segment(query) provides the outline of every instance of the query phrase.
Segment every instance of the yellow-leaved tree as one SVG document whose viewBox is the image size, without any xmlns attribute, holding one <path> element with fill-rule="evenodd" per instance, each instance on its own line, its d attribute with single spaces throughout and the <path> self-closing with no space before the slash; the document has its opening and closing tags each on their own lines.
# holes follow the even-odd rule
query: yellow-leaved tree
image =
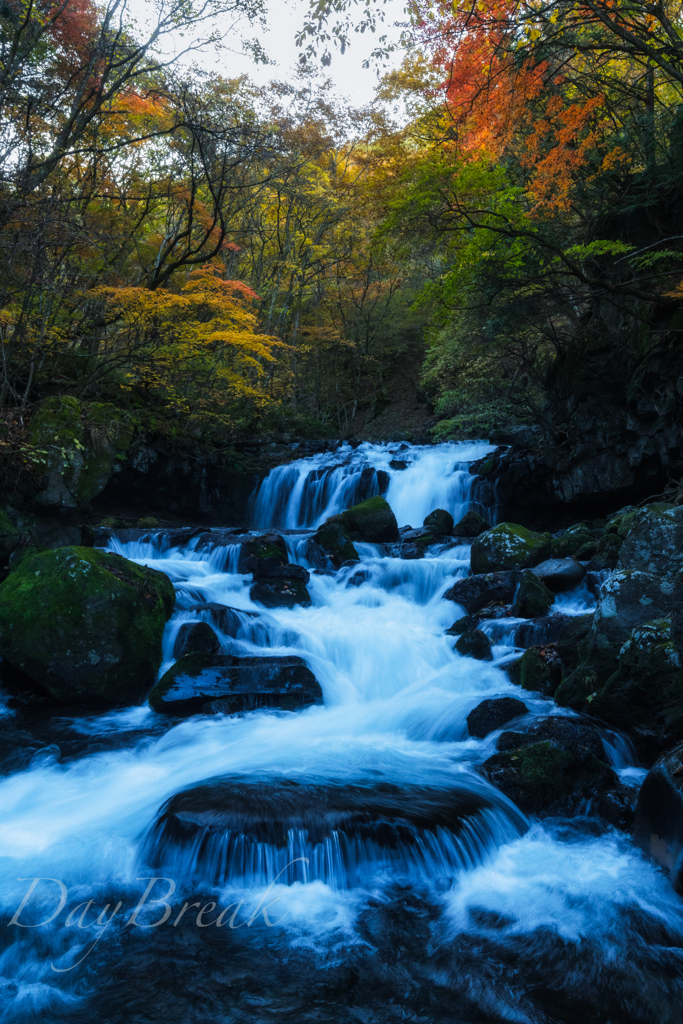
<svg viewBox="0 0 683 1024">
<path fill-rule="evenodd" d="M 106 301 L 108 325 L 102 344 L 102 358 L 110 364 L 115 360 L 123 369 L 122 386 L 127 390 L 162 401 L 167 409 L 188 418 L 197 417 L 230 427 L 247 413 L 261 411 L 273 401 L 268 389 L 268 366 L 276 360 L 276 349 L 286 347 L 278 338 L 257 332 L 257 315 L 252 305 L 258 298 L 252 289 L 238 281 L 224 279 L 221 264 L 203 265 L 190 273 L 184 285 L 177 291 L 139 287 L 102 287 L 94 293 Z"/>
</svg>

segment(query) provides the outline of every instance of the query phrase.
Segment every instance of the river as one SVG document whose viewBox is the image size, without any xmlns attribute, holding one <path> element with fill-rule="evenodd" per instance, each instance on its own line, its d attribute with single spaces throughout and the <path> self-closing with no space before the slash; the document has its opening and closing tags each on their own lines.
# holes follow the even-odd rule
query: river
<svg viewBox="0 0 683 1024">
<path fill-rule="evenodd" d="M 0 696 L 0 734 L 35 737 L 36 751 L 18 764 L 6 758 L 0 790 L 0 1020 L 87 1022 L 357 1022 L 586 1023 L 680 1022 L 683 1002 L 683 905 L 662 873 L 623 835 L 590 814 L 531 821 L 477 773 L 477 766 L 495 750 L 496 733 L 481 741 L 469 737 L 465 717 L 485 697 L 521 696 L 501 667 L 514 653 L 514 621 L 488 623 L 495 660 L 486 663 L 459 656 L 445 632 L 460 612 L 442 593 L 469 570 L 469 546 L 449 540 L 415 561 L 395 558 L 373 545 L 357 544 L 361 565 L 310 575 L 311 608 L 264 609 L 249 600 L 250 577 L 236 574 L 236 551 L 228 544 L 174 546 L 161 531 L 131 542 L 113 538 L 109 549 L 168 573 L 177 590 L 176 610 L 165 631 L 163 670 L 172 664 L 174 639 L 182 623 L 209 616 L 191 607 L 212 602 L 237 609 L 237 635 L 220 637 L 226 654 L 299 654 L 322 684 L 324 704 L 296 712 L 273 711 L 170 719 L 143 707 L 23 721 Z M 313 457 L 272 471 L 253 499 L 253 529 L 283 529 L 291 559 L 305 565 L 309 532 L 336 511 L 383 487 L 400 525 L 420 526 L 425 515 L 440 506 L 460 518 L 473 499 L 468 464 L 488 452 L 488 445 L 476 443 L 428 447 L 363 445 Z M 158 827 L 160 811 L 174 794 L 211 779 L 247 796 L 231 835 L 176 843 Z M 637 784 L 644 775 L 620 737 L 604 733 L 606 755 L 623 779 Z M 585 587 L 557 599 L 556 609 L 575 615 L 593 607 Z M 299 822 L 282 837 L 279 805 L 293 794 L 303 803 Z M 566 713 L 541 696 L 522 693 L 531 716 Z M 404 804 L 407 819 L 396 826 L 396 808 Z M 366 576 L 361 585 L 348 585 L 360 568 Z M 353 813 L 362 825 L 343 831 Z M 153 878 L 146 904 L 135 909 Z M 41 878 L 18 913 L 34 878 Z"/>
</svg>

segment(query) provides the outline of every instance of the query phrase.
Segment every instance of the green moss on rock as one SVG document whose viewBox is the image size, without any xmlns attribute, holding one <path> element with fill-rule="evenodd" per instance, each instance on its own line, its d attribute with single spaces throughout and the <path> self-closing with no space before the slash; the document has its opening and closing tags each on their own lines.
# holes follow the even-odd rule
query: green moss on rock
<svg viewBox="0 0 683 1024">
<path fill-rule="evenodd" d="M 480 574 L 515 569 L 530 568 L 550 557 L 551 543 L 551 535 L 537 533 L 517 524 L 503 523 L 483 533 L 474 540 L 471 551 L 471 566 L 473 574 Z"/>
<path fill-rule="evenodd" d="M 340 523 L 347 532 L 352 541 L 362 541 L 372 543 L 384 543 L 396 541 L 399 537 L 398 526 L 395 516 L 390 506 L 382 496 L 375 496 L 329 519 L 327 523 Z"/>
<path fill-rule="evenodd" d="M 333 566 L 338 569 L 345 561 L 358 559 L 358 554 L 348 533 L 342 524 L 327 521 L 316 533 L 312 539 L 318 544 L 324 553 L 330 560 Z"/>
<path fill-rule="evenodd" d="M 537 577 L 531 570 L 524 570 L 512 609 L 513 616 L 525 618 L 532 618 L 546 615 L 554 602 L 555 596 L 542 580 Z"/>
<path fill-rule="evenodd" d="M 27 554 L 0 587 L 0 655 L 63 702 L 100 706 L 123 706 L 143 701 L 154 685 L 161 660 L 161 642 L 164 626 L 174 607 L 175 595 L 172 583 L 163 573 L 133 563 L 120 556 L 82 547 L 64 547 L 56 550 Z"/>
</svg>

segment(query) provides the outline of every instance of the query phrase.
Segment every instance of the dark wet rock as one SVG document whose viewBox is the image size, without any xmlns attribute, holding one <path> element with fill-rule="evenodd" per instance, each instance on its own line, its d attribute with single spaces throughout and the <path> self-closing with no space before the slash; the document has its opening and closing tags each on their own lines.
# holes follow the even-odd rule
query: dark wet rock
<svg viewBox="0 0 683 1024">
<path fill-rule="evenodd" d="M 678 653 L 682 665 L 683 663 L 683 571 L 675 579 L 672 597 L 671 639 Z"/>
<path fill-rule="evenodd" d="M 238 572 L 242 574 L 253 573 L 255 579 L 259 576 L 268 574 L 271 570 L 288 564 L 288 559 L 286 543 L 281 534 L 270 532 L 247 538 L 242 544 L 239 557 Z"/>
<path fill-rule="evenodd" d="M 488 605 L 481 609 L 479 615 L 481 620 L 498 620 L 512 617 L 512 611 L 513 605 L 505 604 L 499 605 L 493 604 Z"/>
<path fill-rule="evenodd" d="M 631 636 L 632 630 L 652 620 L 670 617 L 672 604 L 672 587 L 653 575 L 634 570 L 620 570 L 612 575 L 602 586 L 598 605 L 589 632 L 576 648 L 580 663 L 563 681 L 555 696 L 557 703 L 585 711 L 586 702 L 590 703 L 618 668 L 621 648 Z"/>
<path fill-rule="evenodd" d="M 463 656 L 470 657 L 479 660 L 492 660 L 491 640 L 482 630 L 476 629 L 462 633 L 454 645 L 454 649 Z"/>
<path fill-rule="evenodd" d="M 467 715 L 467 724 L 470 735 L 479 739 L 483 739 L 490 733 L 498 730 L 512 720 L 528 713 L 528 709 L 522 701 L 512 697 L 503 697 L 484 700 Z"/>
<path fill-rule="evenodd" d="M 514 642 L 516 647 L 524 648 L 544 646 L 550 644 L 555 644 L 559 639 L 563 628 L 573 617 L 555 613 L 549 616 L 540 617 L 520 624 L 516 629 Z"/>
<path fill-rule="evenodd" d="M 199 713 L 210 703 L 220 701 L 220 708 L 213 707 L 208 710 L 230 713 L 268 708 L 293 710 L 312 704 L 321 704 L 323 697 L 321 687 L 302 659 L 294 656 L 240 657 L 221 655 L 186 654 L 162 676 L 149 697 L 150 706 L 156 711 L 176 715 L 189 715 Z"/>
<path fill-rule="evenodd" d="M 490 524 L 483 516 L 474 510 L 470 510 L 465 515 L 458 523 L 454 525 L 452 532 L 454 536 L 465 538 L 473 538 L 477 537 L 484 532 L 489 529 Z"/>
<path fill-rule="evenodd" d="M 535 576 L 531 570 L 525 570 L 522 574 L 512 611 L 515 617 L 526 618 L 532 618 L 546 616 L 554 601 L 554 594 L 548 588 L 542 580 Z"/>
<path fill-rule="evenodd" d="M 550 557 L 550 534 L 540 534 L 514 523 L 502 523 L 478 536 L 472 544 L 471 555 L 471 566 L 473 574 L 493 573 L 508 570 L 519 570 L 532 567 Z"/>
<path fill-rule="evenodd" d="M 423 522 L 423 527 L 427 529 L 437 538 L 449 535 L 453 532 L 454 524 L 453 516 L 445 510 L 441 509 L 436 509 L 426 516 Z"/>
<path fill-rule="evenodd" d="M 592 800 L 605 791 L 619 788 L 617 776 L 605 762 L 602 746 L 598 749 L 599 737 L 595 729 L 555 716 L 544 720 L 527 733 L 514 736 L 525 736 L 523 745 L 498 752 L 484 763 L 482 770 L 486 777 L 527 813 L 559 812 Z M 509 743 L 509 734 L 503 733 L 499 740 L 505 745 Z"/>
<path fill-rule="evenodd" d="M 446 635 L 455 636 L 459 636 L 466 632 L 476 630 L 480 620 L 479 615 L 468 615 L 460 618 L 446 631 Z"/>
<path fill-rule="evenodd" d="M 315 781 L 300 782 L 278 777 L 246 782 L 240 776 L 215 779 L 175 795 L 163 807 L 145 842 L 144 859 L 156 869 L 170 862 L 175 867 L 218 884 L 245 871 L 259 857 L 259 844 L 264 844 L 287 857 L 287 845 L 292 831 L 305 833 L 310 848 L 334 840 L 335 849 L 342 852 L 334 883 L 343 885 L 361 882 L 354 874 L 373 850 L 382 850 L 387 858 L 401 864 L 413 848 L 424 849 L 425 834 L 445 830 L 455 835 L 482 824 L 481 811 L 495 803 L 497 795 L 470 787 L 431 788 L 409 785 L 401 787 L 387 783 L 365 786 L 354 784 L 338 785 Z M 282 880 L 290 882 L 303 877 L 331 880 L 328 873 L 337 867 L 323 856 L 310 863 L 305 876 L 298 864 L 291 864 Z M 525 826 L 521 817 L 515 824 L 521 829 Z"/>
<path fill-rule="evenodd" d="M 561 677 L 561 665 L 554 645 L 548 645 L 541 648 L 535 647 L 529 648 L 518 660 L 511 663 L 507 666 L 508 675 L 512 682 L 528 691 L 539 692 L 546 696 L 552 696 L 560 683 Z"/>
<path fill-rule="evenodd" d="M 578 553 L 587 560 L 597 548 L 597 538 L 589 529 L 585 523 L 579 523 L 570 527 L 561 534 L 552 538 L 551 543 L 552 560 L 563 560 L 569 557 L 578 557 Z"/>
<path fill-rule="evenodd" d="M 423 558 L 427 549 L 431 544 L 436 543 L 438 539 L 435 533 L 427 527 L 413 529 L 409 527 L 401 530 L 399 542 L 389 546 L 389 553 L 395 557 L 411 560 Z"/>
<path fill-rule="evenodd" d="M 555 594 L 567 591 L 572 589 L 582 582 L 586 574 L 586 570 L 581 563 L 572 558 L 546 560 L 534 567 L 531 571 Z"/>
<path fill-rule="evenodd" d="M 658 506 L 649 506 L 633 514 L 633 521 L 619 553 L 619 568 L 639 571 L 661 577 L 665 580 L 672 580 L 675 575 L 683 569 L 683 507 L 667 507 L 663 503 Z"/>
<path fill-rule="evenodd" d="M 623 831 L 631 833 L 635 820 L 635 811 L 636 793 L 633 789 L 623 786 L 619 786 L 598 794 L 591 803 L 591 810 L 614 827 Z"/>
<path fill-rule="evenodd" d="M 408 462 L 401 460 L 390 460 L 390 466 L 392 469 L 401 471 L 408 469 Z"/>
<path fill-rule="evenodd" d="M 563 619 L 556 645 L 557 652 L 562 665 L 563 676 L 568 676 L 578 665 L 582 659 L 580 644 L 587 639 L 590 633 L 594 616 L 593 612 L 578 616 L 568 616 Z"/>
<path fill-rule="evenodd" d="M 221 643 L 215 632 L 207 622 L 184 622 L 177 633 L 172 656 L 177 659 L 188 653 L 199 653 L 209 655 L 216 655 L 221 653 Z"/>
<path fill-rule="evenodd" d="M 292 607 L 299 605 L 306 607 L 311 605 L 311 599 L 306 586 L 310 579 L 310 573 L 303 567 L 295 564 L 264 566 L 260 564 L 259 571 L 250 590 L 251 599 L 267 607 Z"/>
<path fill-rule="evenodd" d="M 633 836 L 634 842 L 666 870 L 676 891 L 683 894 L 683 744 L 679 744 L 660 758 L 647 775 L 638 795 Z"/>
<path fill-rule="evenodd" d="M 570 751 L 584 749 L 600 760 L 606 759 L 604 749 L 598 728 L 579 718 L 561 715 L 552 715 L 536 721 L 524 732 L 506 732 L 501 734 L 496 746 L 499 751 L 515 750 L 542 741 L 551 741 Z"/>
<path fill-rule="evenodd" d="M 357 587 L 361 585 L 366 581 L 368 577 L 367 570 L 362 570 L 355 573 L 351 576 L 349 578 L 346 585 L 349 586 Z"/>
<path fill-rule="evenodd" d="M 594 572 L 599 571 L 616 569 L 619 563 L 620 551 L 623 543 L 621 539 L 615 534 L 607 532 L 599 539 L 594 552 L 591 552 L 587 567 L 587 569 Z M 581 557 L 580 551 L 576 557 Z"/>
<path fill-rule="evenodd" d="M 669 620 L 659 620 L 635 628 L 620 652 L 618 669 L 598 691 L 585 698 L 591 713 L 629 734 L 642 758 L 649 762 L 664 749 L 683 737 L 683 674 L 679 655 L 671 640 Z"/>
<path fill-rule="evenodd" d="M 492 603 L 507 604 L 513 601 L 518 584 L 521 578 L 521 573 L 513 571 L 489 573 L 464 578 L 456 581 L 452 587 L 444 593 L 444 598 L 461 605 L 468 614 L 474 613 Z"/>
<path fill-rule="evenodd" d="M 229 637 L 237 637 L 240 630 L 246 620 L 260 618 L 258 613 L 235 608 L 217 603 L 211 602 L 192 606 L 186 610 L 194 613 L 209 612 L 216 627 L 225 635 Z"/>
<path fill-rule="evenodd" d="M 358 554 L 351 540 L 347 531 L 341 523 L 328 522 L 320 527 L 309 543 L 308 550 L 313 545 L 317 545 L 329 561 L 332 568 L 339 569 L 347 560 L 358 559 Z"/>
<path fill-rule="evenodd" d="M 78 547 L 68 547 L 26 556 L 0 587 L 0 654 L 61 702 L 103 707 L 122 706 L 143 702 L 153 686 L 162 657 L 161 640 L 166 620 L 171 616 L 175 600 L 174 588 L 165 573 L 137 565 L 116 554 Z"/>
</svg>

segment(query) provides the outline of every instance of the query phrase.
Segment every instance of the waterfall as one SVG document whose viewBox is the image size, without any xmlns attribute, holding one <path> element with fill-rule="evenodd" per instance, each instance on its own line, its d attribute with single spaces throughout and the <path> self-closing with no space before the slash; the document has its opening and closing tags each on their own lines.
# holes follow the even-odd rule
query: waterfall
<svg viewBox="0 0 683 1024">
<path fill-rule="evenodd" d="M 484 442 L 431 446 L 400 446 L 363 444 L 355 448 L 345 444 L 335 451 L 291 462 L 273 469 L 261 483 L 252 501 L 252 521 L 254 528 L 263 529 L 277 527 L 285 529 L 316 528 L 332 515 L 377 494 L 383 494 L 396 514 L 399 526 L 421 526 L 425 516 L 438 507 L 451 512 L 457 522 L 470 507 L 473 482 L 468 466 L 494 449 Z"/>
</svg>

